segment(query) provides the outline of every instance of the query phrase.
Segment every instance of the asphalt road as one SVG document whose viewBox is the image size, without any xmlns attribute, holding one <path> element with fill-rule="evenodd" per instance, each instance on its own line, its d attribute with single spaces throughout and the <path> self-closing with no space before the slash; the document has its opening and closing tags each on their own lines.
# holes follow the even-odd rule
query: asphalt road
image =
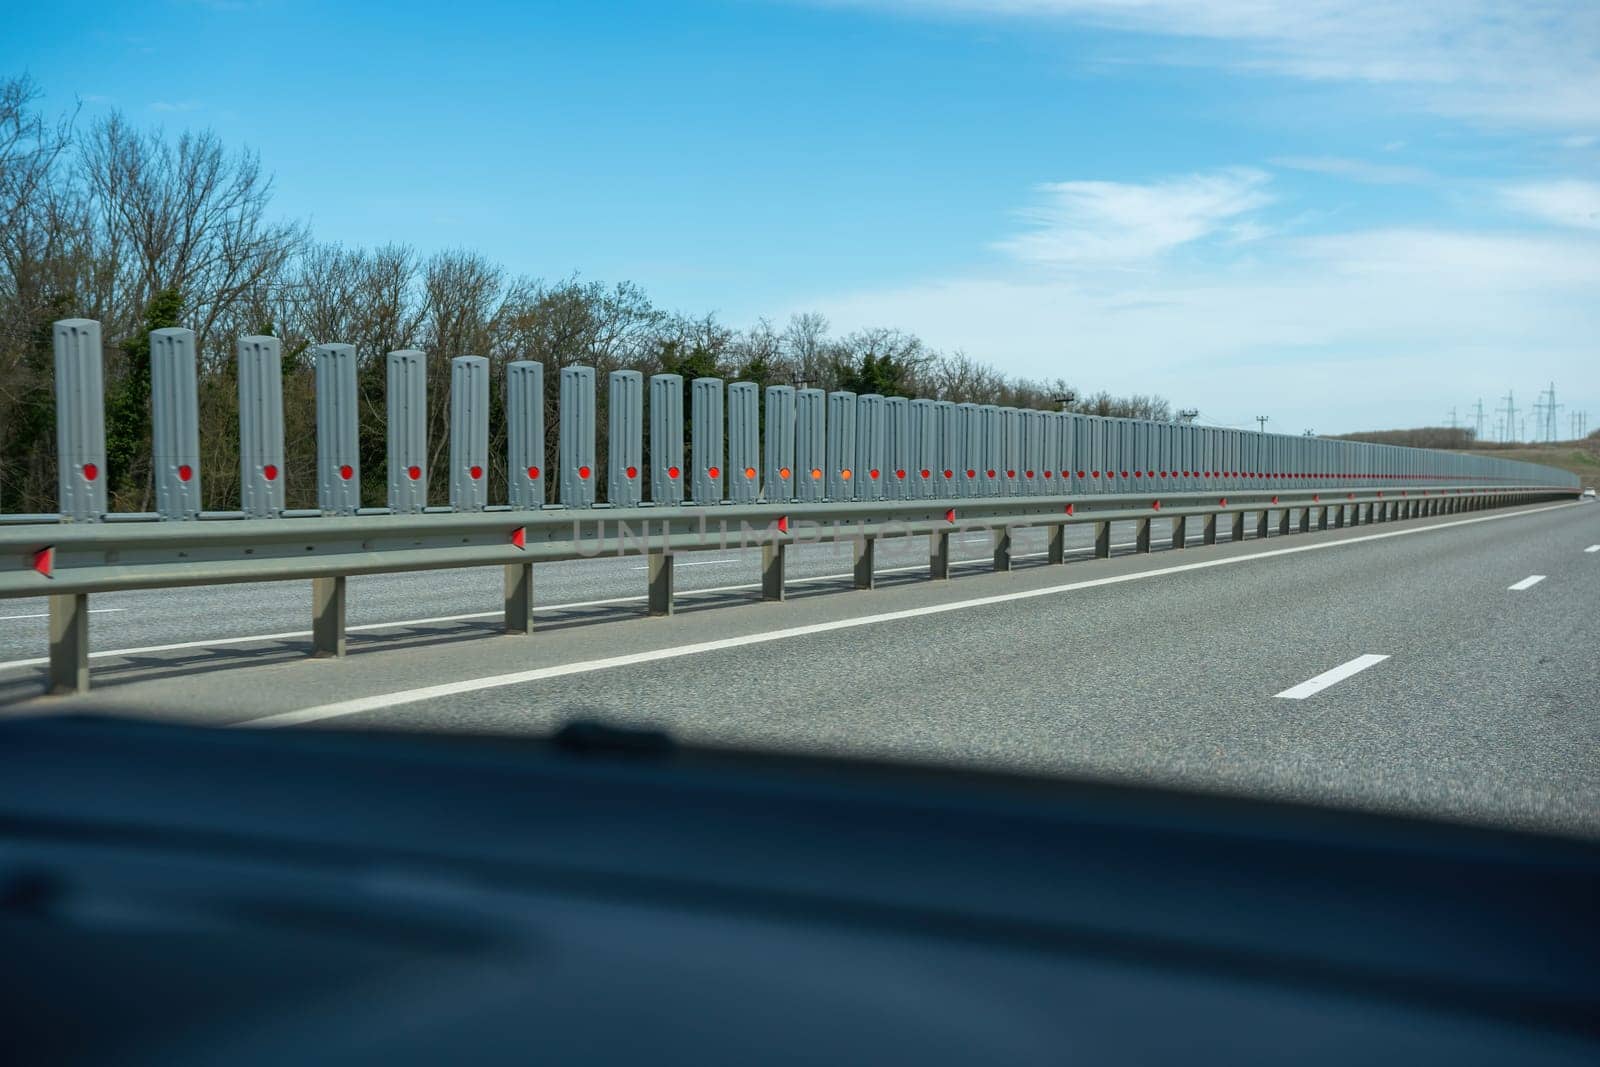
<svg viewBox="0 0 1600 1067">
<path fill-rule="evenodd" d="M 642 619 L 637 599 L 546 611 L 534 636 L 495 635 L 495 615 L 362 630 L 344 662 L 305 660 L 303 638 L 241 639 L 302 629 L 308 593 L 302 584 L 97 597 L 92 606 L 125 609 L 93 617 L 94 642 L 105 650 L 174 642 L 188 647 L 105 656 L 95 661 L 96 692 L 84 698 L 38 699 L 39 667 L 0 664 L 0 694 L 10 714 L 96 709 L 230 725 L 541 732 L 576 716 L 661 727 L 691 741 L 878 756 L 1154 782 L 1436 815 L 1600 837 L 1600 550 L 1600 507 L 1576 503 L 1487 512 L 1095 561 L 1025 565 L 1008 574 L 964 573 L 946 583 L 926 580 L 923 546 L 909 542 L 879 556 L 887 583 L 875 592 L 841 591 L 837 579 L 799 584 L 789 604 L 754 603 L 748 587 L 685 598 L 673 619 Z M 352 621 L 377 623 L 496 611 L 498 572 L 449 573 L 352 582 Z M 542 566 L 536 581 L 540 601 L 608 601 L 642 594 L 643 573 L 632 560 Z M 680 590 L 754 583 L 754 560 L 681 559 Z M 791 564 L 793 577 L 842 573 L 849 550 L 814 546 Z M 0 621 L 0 627 L 36 626 L 31 636 L 0 630 L 7 660 L 38 656 L 42 620 Z M 963 547 L 971 557 L 988 558 L 979 538 Z M 0 614 L 28 614 L 13 600 Z"/>
</svg>

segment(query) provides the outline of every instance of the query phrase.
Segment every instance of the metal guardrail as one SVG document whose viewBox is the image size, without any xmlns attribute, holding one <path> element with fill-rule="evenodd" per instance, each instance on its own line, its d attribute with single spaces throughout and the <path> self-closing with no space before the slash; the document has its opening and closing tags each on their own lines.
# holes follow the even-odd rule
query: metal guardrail
<svg viewBox="0 0 1600 1067">
<path fill-rule="evenodd" d="M 533 563 L 615 556 L 647 557 L 647 613 L 670 616 L 674 606 L 674 558 L 679 553 L 701 549 L 761 548 L 761 597 L 780 602 L 786 595 L 786 552 L 794 544 L 846 541 L 854 543 L 854 587 L 873 588 L 878 540 L 928 536 L 930 578 L 950 577 L 952 534 L 991 531 L 995 570 L 1011 569 L 1013 540 L 1020 528 L 1046 529 L 1048 563 L 1064 563 L 1066 526 L 1095 524 L 1094 556 L 1110 556 L 1112 522 L 1134 522 L 1136 552 L 1152 550 L 1151 521 L 1170 518 L 1172 548 L 1189 548 L 1188 521 L 1201 519 L 1203 544 L 1218 543 L 1220 523 L 1231 519 L 1228 540 L 1242 540 L 1252 514 L 1257 537 L 1282 534 L 1485 508 L 1574 494 L 1539 488 L 1505 487 L 1468 490 L 1431 486 L 1420 490 L 1234 495 L 1196 494 L 897 502 L 846 504 L 729 505 L 712 508 L 609 508 L 341 517 L 307 521 L 245 520 L 224 523 L 62 524 L 0 528 L 0 597 L 49 596 L 50 686 L 53 692 L 82 692 L 88 688 L 88 596 L 113 591 L 300 579 L 312 580 L 312 655 L 343 656 L 348 576 L 495 565 L 504 567 L 506 632 L 532 632 Z"/>
<path fill-rule="evenodd" d="M 1173 547 L 1184 547 L 1190 517 L 1204 521 L 1203 543 L 1215 543 L 1220 517 L 1232 517 L 1231 539 L 1242 540 L 1249 512 L 1265 537 L 1277 511 L 1279 533 L 1309 529 L 1578 494 L 1577 480 L 1563 471 L 1499 458 L 1208 427 L 973 404 L 695 379 L 616 370 L 607 379 L 605 503 L 600 503 L 594 368 L 563 366 L 558 383 L 555 508 L 547 496 L 544 367 L 518 360 L 503 368 L 508 501 L 488 501 L 491 365 L 476 355 L 451 360 L 447 507 L 428 507 L 426 356 L 412 349 L 387 354 L 387 506 L 362 506 L 356 350 L 340 343 L 315 346 L 317 509 L 287 509 L 280 342 L 261 335 L 237 341 L 241 509 L 202 512 L 195 334 L 175 327 L 150 334 L 155 513 L 108 512 L 101 327 L 90 319 L 69 319 L 54 326 L 59 514 L 0 516 L 0 597 L 50 597 L 50 683 L 55 691 L 83 691 L 88 685 L 87 597 L 97 592 L 307 578 L 313 582 L 313 655 L 343 655 L 346 578 L 352 575 L 472 566 L 504 566 L 506 629 L 532 629 L 532 563 L 613 554 L 647 556 L 649 613 L 673 611 L 673 553 L 736 543 L 762 547 L 762 596 L 783 600 L 787 546 L 809 540 L 855 542 L 855 585 L 871 588 L 878 539 L 928 535 L 932 577 L 949 577 L 951 532 L 993 530 L 995 567 L 1009 568 L 1015 527 L 1046 526 L 1051 562 L 1062 561 L 1066 525 L 1096 523 L 1095 555 L 1109 555 L 1111 522 L 1134 521 L 1139 551 L 1149 551 L 1153 516 L 1173 518 Z"/>
</svg>

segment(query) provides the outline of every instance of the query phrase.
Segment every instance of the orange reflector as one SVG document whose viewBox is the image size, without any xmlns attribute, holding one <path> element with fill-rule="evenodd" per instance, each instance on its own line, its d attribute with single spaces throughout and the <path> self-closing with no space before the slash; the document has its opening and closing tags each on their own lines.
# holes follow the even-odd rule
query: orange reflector
<svg viewBox="0 0 1600 1067">
<path fill-rule="evenodd" d="M 778 472 L 780 479 L 786 480 L 790 478 L 791 474 L 790 468 L 786 467 L 781 467 Z"/>
<path fill-rule="evenodd" d="M 841 479 L 847 481 L 851 479 L 852 475 L 851 470 L 847 468 L 840 471 L 840 475 Z"/>
<path fill-rule="evenodd" d="M 757 474 L 756 468 L 752 467 L 747 467 L 744 472 L 745 476 L 748 480 L 753 480 L 756 478 Z"/>
<path fill-rule="evenodd" d="M 811 477 L 815 480 L 820 480 L 823 476 L 823 471 L 819 468 L 813 468 L 811 472 Z"/>
</svg>

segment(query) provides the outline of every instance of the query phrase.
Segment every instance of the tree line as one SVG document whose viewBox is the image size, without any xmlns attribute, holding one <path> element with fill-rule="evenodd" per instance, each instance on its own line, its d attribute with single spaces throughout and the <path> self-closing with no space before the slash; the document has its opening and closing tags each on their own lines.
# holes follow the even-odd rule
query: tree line
<svg viewBox="0 0 1600 1067">
<path fill-rule="evenodd" d="M 1053 409 L 1060 407 L 1093 414 L 1170 418 L 1169 404 L 1160 397 L 1084 393 L 1062 379 L 1015 378 L 961 351 L 941 352 L 905 330 L 884 327 L 838 334 L 815 312 L 736 328 L 711 315 L 686 315 L 657 306 L 637 283 L 525 278 L 465 248 L 424 255 L 401 243 L 357 249 L 316 240 L 304 225 L 271 214 L 272 181 L 254 152 L 229 148 L 211 131 L 166 132 L 138 128 L 117 111 L 84 123 L 77 114 L 49 117 L 38 108 L 39 90 L 27 77 L 0 79 L 0 512 L 38 512 L 56 509 L 52 322 L 75 315 L 100 320 L 104 337 L 108 488 L 112 510 L 152 509 L 149 330 L 182 324 L 197 332 L 204 507 L 221 510 L 239 506 L 235 340 L 246 334 L 271 334 L 282 340 L 287 490 L 292 508 L 315 505 L 315 405 L 311 347 L 328 340 L 351 343 L 357 352 L 364 501 L 384 501 L 386 354 L 402 348 L 426 353 L 430 467 L 441 472 L 447 454 L 450 359 L 465 354 L 486 356 L 498 382 L 508 361 L 531 358 L 546 364 L 547 426 L 556 426 L 554 381 L 567 364 L 596 367 L 603 428 L 606 374 L 622 369 L 855 391 Z M 490 499 L 505 498 L 504 420 L 492 411 Z M 433 477 L 429 497 L 443 504 L 448 479 Z M 553 431 L 546 470 L 555 471 Z"/>
</svg>

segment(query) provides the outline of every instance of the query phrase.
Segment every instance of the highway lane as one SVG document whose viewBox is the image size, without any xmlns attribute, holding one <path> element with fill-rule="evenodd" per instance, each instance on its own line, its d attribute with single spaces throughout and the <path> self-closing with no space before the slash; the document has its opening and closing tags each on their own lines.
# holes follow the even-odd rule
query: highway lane
<svg viewBox="0 0 1600 1067">
<path fill-rule="evenodd" d="M 630 619 L 552 627 L 526 638 L 425 631 L 336 663 L 281 660 L 243 668 L 236 659 L 164 669 L 157 656 L 90 698 L 26 702 L 18 710 L 90 707 L 232 725 L 290 713 L 330 727 L 541 733 L 576 715 L 663 727 L 694 741 L 938 761 L 1215 788 L 1600 835 L 1600 622 L 1600 556 L 1583 552 L 1600 537 L 1600 507 L 1567 505 L 1426 520 L 1063 567 L 1047 567 L 809 598 L 783 605 L 748 603 L 684 612 L 672 620 Z M 1361 657 L 1384 657 L 1299 701 L 1278 695 Z M 1534 573 L 1546 580 L 1518 592 L 1509 587 Z"/>
<path fill-rule="evenodd" d="M 230 642 L 262 635 L 297 635 L 279 640 L 301 649 L 309 645 L 309 584 L 299 581 L 100 594 L 91 601 L 91 647 L 100 659 L 107 650 L 155 647 L 188 642 Z M 348 621 L 359 633 L 426 618 L 462 622 L 476 615 L 492 630 L 501 610 L 501 575 L 497 567 L 354 577 L 350 580 Z M 645 564 L 640 558 L 608 558 L 535 565 L 535 598 L 542 614 L 552 617 L 633 616 L 643 611 Z M 21 667 L 39 677 L 37 665 L 45 653 L 47 605 L 43 597 L 0 601 L 0 700 L 8 694 L 3 682 Z M 681 555 L 676 578 L 680 594 L 716 589 L 747 597 L 758 581 L 759 550 L 711 550 Z M 802 580 L 831 576 L 845 582 L 852 562 L 849 545 L 808 544 L 790 550 L 789 574 Z M 880 545 L 879 569 L 886 579 L 926 575 L 926 538 L 884 540 Z M 991 542 L 984 534 L 969 534 L 956 539 L 956 559 L 980 565 L 990 558 Z M 1017 552 L 1026 557 L 1044 552 L 1043 530 L 1025 530 L 1017 538 Z M 1090 556 L 1092 529 L 1084 526 L 1068 528 L 1068 545 L 1080 556 Z M 1132 551 L 1133 524 L 1115 524 L 1114 539 L 1118 553 Z M 1166 521 L 1153 522 L 1161 545 L 1171 542 Z M 1199 542 L 1199 531 L 1191 524 L 1190 541 Z"/>
</svg>

